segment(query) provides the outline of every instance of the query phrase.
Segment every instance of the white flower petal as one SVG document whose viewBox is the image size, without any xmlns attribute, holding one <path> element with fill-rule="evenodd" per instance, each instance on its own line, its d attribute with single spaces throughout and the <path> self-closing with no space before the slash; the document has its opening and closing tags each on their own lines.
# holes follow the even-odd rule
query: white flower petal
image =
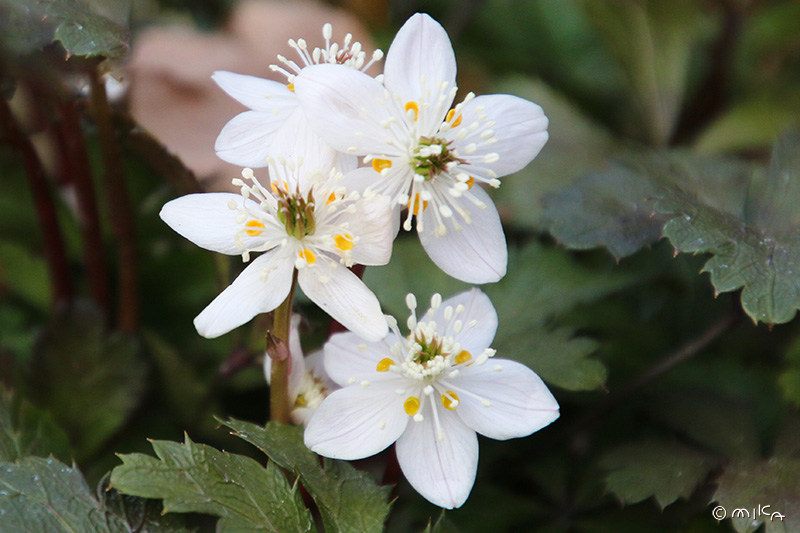
<svg viewBox="0 0 800 533">
<path fill-rule="evenodd" d="M 394 392 L 394 387 L 385 383 L 372 383 L 366 389 L 358 385 L 344 388 L 333 392 L 325 399 L 308 422 L 304 435 L 305 444 L 314 452 L 327 457 L 349 460 L 359 459 L 376 454 L 395 442 L 405 429 L 409 419 L 403 408 L 403 400 Z"/>
<path fill-rule="evenodd" d="M 278 247 L 257 257 L 242 273 L 195 318 L 194 324 L 198 332 L 206 338 L 215 338 L 247 322 L 260 313 L 271 311 L 281 304 L 288 294 L 291 284 L 294 267 L 294 258 L 287 255 L 284 248 Z"/>
<path fill-rule="evenodd" d="M 330 171 L 336 164 L 343 162 L 348 166 L 357 165 L 358 156 L 341 154 L 317 135 L 308 122 L 303 111 L 300 107 L 295 107 L 277 131 L 267 151 L 268 155 L 274 158 L 284 158 L 302 162 L 300 177 L 310 183 L 323 182 L 329 178 Z M 292 183 L 289 188 L 294 189 L 296 184 Z M 305 184 L 300 187 L 305 190 Z"/>
<path fill-rule="evenodd" d="M 216 71 L 211 77 L 226 93 L 244 105 L 253 110 L 271 112 L 275 109 L 290 106 L 296 106 L 294 94 L 282 83 L 253 76 L 239 74 L 226 71 Z"/>
<path fill-rule="evenodd" d="M 298 273 L 298 282 L 304 293 L 323 310 L 347 328 L 367 340 L 375 341 L 381 339 L 389 332 L 377 298 L 356 275 L 340 264 L 325 256 L 319 255 L 316 265 L 300 269 Z"/>
<path fill-rule="evenodd" d="M 424 414 L 425 418 L 422 422 L 409 421 L 406 430 L 398 440 L 396 446 L 396 451 L 399 464 L 406 478 L 415 490 L 428 500 L 441 507 L 448 509 L 460 507 L 468 497 L 475 480 L 478 460 L 478 442 L 475 432 L 464 424 L 458 416 L 443 409 L 439 410 L 443 440 L 438 438 L 432 414 L 426 409 Z"/>
<path fill-rule="evenodd" d="M 326 372 L 331 379 L 340 385 L 345 386 L 356 382 L 393 379 L 399 379 L 393 371 L 377 372 L 377 364 L 385 358 L 392 358 L 389 354 L 391 346 L 400 340 L 391 332 L 382 340 L 375 342 L 366 341 L 350 331 L 333 335 L 324 347 L 325 356 L 324 360 Z"/>
<path fill-rule="evenodd" d="M 388 263 L 391 257 L 393 240 L 395 236 L 393 222 L 394 218 L 389 198 L 385 196 L 380 196 L 369 198 L 363 198 L 356 203 L 356 212 L 350 226 L 357 229 L 358 240 L 352 249 L 353 259 L 356 263 L 367 265 L 384 265 Z"/>
<path fill-rule="evenodd" d="M 244 226 L 236 220 L 244 200 L 241 195 L 229 193 L 200 193 L 182 196 L 163 205 L 159 215 L 172 229 L 198 246 L 213 251 L 229 255 L 236 255 L 245 251 L 235 243 L 235 234 Z M 261 237 L 248 237 L 247 244 L 254 248 L 265 240 Z M 258 210 L 258 205 L 248 200 L 248 204 Z M 229 209 L 230 201 L 235 202 L 236 209 Z"/>
<path fill-rule="evenodd" d="M 548 139 L 548 120 L 540 106 L 527 100 L 512 95 L 486 95 L 477 97 L 465 104 L 461 110 L 462 120 L 461 126 L 449 130 L 444 137 L 450 140 L 455 139 L 461 129 L 470 127 L 476 120 L 480 125 L 472 134 L 456 142 L 456 147 L 468 164 L 458 167 L 461 170 L 487 178 L 504 176 L 518 171 L 526 166 L 540 151 Z M 488 129 L 494 132 L 492 145 L 488 143 L 482 137 Z M 464 153 L 465 146 L 475 143 L 475 150 L 468 155 Z M 487 115 L 483 120 L 479 119 L 483 115 Z M 491 176 L 490 171 L 496 175 Z"/>
<path fill-rule="evenodd" d="M 306 371 L 312 373 L 317 379 L 321 380 L 324 386 L 330 391 L 337 390 L 340 386 L 333 381 L 325 370 L 324 361 L 324 351 L 320 349 L 305 357 L 305 365 Z"/>
<path fill-rule="evenodd" d="M 472 204 L 468 199 L 462 198 L 461 205 L 470 212 L 471 223 L 466 223 L 458 214 L 444 221 L 446 232 L 443 236 L 436 233 L 437 222 L 434 216 L 435 207 L 426 209 L 422 212 L 423 230 L 419 234 L 422 245 L 435 264 L 447 274 L 462 281 L 479 284 L 499 281 L 505 274 L 507 267 L 507 248 L 503 230 L 498 213 L 490 197 L 478 186 L 474 186 L 468 193 L 484 204 L 486 208 L 480 208 Z M 462 229 L 458 230 L 453 227 L 453 220 L 457 218 Z"/>
<path fill-rule="evenodd" d="M 438 333 L 443 336 L 453 336 L 461 345 L 463 350 L 468 350 L 475 358 L 492 344 L 498 325 L 498 319 L 496 311 L 488 296 L 478 289 L 474 288 L 469 291 L 465 291 L 442 302 L 438 309 L 432 315 L 434 321 L 438 323 Z M 451 306 L 454 310 L 462 305 L 464 310 L 448 321 L 444 318 L 445 309 Z M 454 328 L 456 321 L 460 321 L 462 325 L 461 332 L 455 333 Z"/>
<path fill-rule="evenodd" d="M 440 82 L 446 82 L 449 88 L 455 87 L 456 77 L 456 62 L 454 52 L 447 33 L 442 26 L 428 15 L 418 13 L 411 17 L 397 33 L 387 53 L 384 71 L 384 80 L 387 88 L 401 97 L 403 103 L 411 101 L 421 104 L 421 100 L 426 93 L 438 98 L 439 91 L 435 89 Z M 438 121 L 440 123 L 449 106 L 448 102 Z"/>
<path fill-rule="evenodd" d="M 473 365 L 462 367 L 458 377 L 453 379 L 455 384 L 491 403 L 488 408 L 476 398 L 463 394 L 459 395 L 460 403 L 456 412 L 467 425 L 479 433 L 488 437 L 501 440 L 526 436 L 548 425 L 559 417 L 559 405 L 539 376 L 522 364 L 513 361 L 501 359 L 489 359 L 483 366 Z"/>
<path fill-rule="evenodd" d="M 385 103 L 385 87 L 373 78 L 352 68 L 341 65 L 323 64 L 304 68 L 295 80 L 295 88 L 298 99 L 311 125 L 323 139 L 336 149 L 348 153 L 359 155 L 388 153 L 398 155 L 405 152 L 405 147 L 392 146 L 387 142 L 394 138 L 390 130 L 381 126 L 382 121 L 395 119 L 398 113 L 394 102 Z"/>
<path fill-rule="evenodd" d="M 246 111 L 233 118 L 224 126 L 215 143 L 215 149 L 218 157 L 227 162 L 245 167 L 257 168 L 266 166 L 269 148 L 275 137 L 276 133 L 296 107 L 287 107 L 276 114 L 257 111 Z"/>
</svg>

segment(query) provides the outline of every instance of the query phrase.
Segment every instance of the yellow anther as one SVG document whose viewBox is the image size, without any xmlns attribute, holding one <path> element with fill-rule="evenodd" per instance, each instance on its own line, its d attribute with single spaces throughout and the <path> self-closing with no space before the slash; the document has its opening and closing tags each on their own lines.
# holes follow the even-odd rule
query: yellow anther
<svg viewBox="0 0 800 533">
<path fill-rule="evenodd" d="M 275 195 L 279 195 L 279 191 L 278 186 L 275 182 L 270 182 L 270 186 L 272 190 Z M 283 180 L 282 185 L 284 191 L 288 191 L 288 183 L 284 181 Z"/>
<path fill-rule="evenodd" d="M 353 238 L 350 234 L 344 233 L 342 234 L 338 234 L 334 236 L 335 245 L 339 250 L 343 251 L 347 251 L 352 249 L 354 245 Z"/>
<path fill-rule="evenodd" d="M 391 168 L 392 164 L 391 160 L 381 159 L 373 159 L 372 162 L 373 169 L 377 172 L 381 172 L 385 169 Z"/>
<path fill-rule="evenodd" d="M 385 358 L 378 362 L 376 370 L 379 372 L 387 372 L 390 368 L 390 367 L 396 363 L 393 360 L 388 358 Z"/>
<path fill-rule="evenodd" d="M 406 413 L 410 416 L 416 415 L 419 410 L 420 405 L 420 401 L 417 397 L 411 396 L 404 402 L 404 409 Z"/>
<path fill-rule="evenodd" d="M 471 360 L 473 358 L 472 357 L 471 353 L 465 350 L 463 350 L 458 354 L 456 355 L 454 360 L 456 364 L 461 364 Z"/>
<path fill-rule="evenodd" d="M 455 109 L 452 109 L 448 111 L 445 121 L 446 120 L 447 122 L 451 122 L 455 114 Z M 451 127 L 456 127 L 460 125 L 462 121 L 463 116 L 462 115 L 458 115 L 458 116 L 453 123 L 452 121 Z"/>
<path fill-rule="evenodd" d="M 412 210 L 413 215 L 418 215 L 420 211 L 419 206 L 420 208 L 420 194 L 418 193 L 414 195 L 413 202 L 413 209 L 412 206 L 412 199 L 409 199 L 408 208 Z M 427 209 L 428 202 L 423 200 L 422 203 L 422 211 Z"/>
<path fill-rule="evenodd" d="M 246 227 L 251 228 L 265 228 L 264 224 L 259 221 L 255 220 L 249 220 L 245 225 Z M 257 236 L 263 233 L 263 230 L 259 229 L 247 229 L 245 231 L 247 235 L 252 236 Z"/>
<path fill-rule="evenodd" d="M 412 101 L 410 101 L 405 104 L 405 109 L 407 113 L 410 109 L 414 111 L 414 121 L 417 121 L 418 117 L 419 107 L 417 103 Z"/>
<path fill-rule="evenodd" d="M 337 195 L 336 192 L 334 192 L 330 194 L 326 202 L 326 204 L 329 204 L 337 200 L 338 199 L 340 199 L 341 195 Z"/>
<path fill-rule="evenodd" d="M 295 92 L 295 88 L 293 83 L 289 83 L 287 86 L 287 89 L 292 92 Z"/>
<path fill-rule="evenodd" d="M 306 249 L 301 249 L 298 254 L 300 258 L 305 260 L 306 263 L 310 265 L 316 263 L 316 256 L 312 250 Z"/>
<path fill-rule="evenodd" d="M 475 182 L 475 181 L 474 177 L 470 177 L 466 182 L 467 185 L 470 190 L 473 186 Z"/>
<path fill-rule="evenodd" d="M 441 395 L 441 400 L 444 407 L 449 410 L 454 410 L 458 407 L 459 401 L 458 395 L 455 392 L 447 390 L 446 393 Z"/>
</svg>

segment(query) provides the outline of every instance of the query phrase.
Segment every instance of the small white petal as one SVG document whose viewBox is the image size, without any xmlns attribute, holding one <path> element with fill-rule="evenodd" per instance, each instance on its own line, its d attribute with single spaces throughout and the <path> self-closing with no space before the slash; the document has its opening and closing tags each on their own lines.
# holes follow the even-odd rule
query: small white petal
<svg viewBox="0 0 800 533">
<path fill-rule="evenodd" d="M 327 457 L 349 460 L 359 459 L 376 454 L 392 444 L 405 431 L 409 418 L 403 410 L 403 399 L 395 394 L 392 387 L 375 384 L 365 390 L 358 386 L 347 387 L 333 392 L 324 400 L 309 421 L 304 434 L 305 444 L 314 452 Z"/>
<path fill-rule="evenodd" d="M 202 248 L 229 255 L 239 255 L 244 251 L 235 243 L 235 234 L 243 228 L 242 222 L 237 221 L 240 212 L 238 208 L 245 202 L 241 195 L 229 193 L 199 193 L 184 196 L 168 202 L 163 206 L 159 215 L 173 230 Z M 263 238 L 257 237 L 248 237 L 248 243 L 255 247 L 263 242 Z M 253 201 L 247 201 L 254 211 L 261 209 Z M 237 209 L 230 209 L 230 202 L 233 202 Z"/>
<path fill-rule="evenodd" d="M 275 309 L 288 295 L 291 284 L 293 269 L 293 258 L 289 257 L 282 248 L 278 247 L 259 256 L 219 295 L 195 318 L 194 324 L 198 332 L 206 338 L 215 338 L 247 322 L 257 315 Z M 266 271 L 267 277 L 263 279 Z"/>
<path fill-rule="evenodd" d="M 399 464 L 406 478 L 415 490 L 431 502 L 446 509 L 459 508 L 468 497 L 475 480 L 478 460 L 478 442 L 475 432 L 464 424 L 455 413 L 446 412 L 442 409 L 439 414 L 443 439 L 437 433 L 432 414 L 426 413 L 422 422 L 410 423 L 397 442 L 396 451 Z"/>
<path fill-rule="evenodd" d="M 353 332 L 344 332 L 333 335 L 324 347 L 325 358 L 324 359 L 326 372 L 332 380 L 343 386 L 350 384 L 350 379 L 355 378 L 356 382 L 367 379 L 372 381 L 383 380 L 395 380 L 399 379 L 395 373 L 389 370 L 382 372 L 377 372 L 377 365 L 383 358 L 389 358 L 389 346 L 400 341 L 391 331 L 385 339 L 377 342 L 365 342 Z"/>
<path fill-rule="evenodd" d="M 443 235 L 437 235 L 436 230 L 438 226 L 431 209 L 422 212 L 423 231 L 419 232 L 422 245 L 435 264 L 449 275 L 457 279 L 471 283 L 483 283 L 496 282 L 505 275 L 507 267 L 507 251 L 504 233 L 497 211 L 488 195 L 477 185 L 470 190 L 470 194 L 487 206 L 483 209 L 478 208 L 469 200 L 461 200 L 462 206 L 470 211 L 471 223 L 465 223 L 459 215 L 443 219 L 447 230 Z M 456 230 L 453 225 L 454 220 L 458 220 L 462 230 Z"/>
<path fill-rule="evenodd" d="M 279 115 L 257 111 L 246 111 L 236 116 L 224 126 L 215 143 L 215 149 L 218 157 L 225 161 L 236 165 L 255 168 L 267 166 L 268 149 L 280 127 L 297 106 L 287 107 Z"/>
<path fill-rule="evenodd" d="M 467 325 L 455 337 L 462 349 L 466 350 L 476 357 L 492 344 L 498 325 L 498 318 L 494 307 L 488 296 L 477 288 L 473 288 L 449 298 L 441 303 L 440 307 L 434 312 L 433 319 L 438 325 L 438 329 L 441 335 L 450 336 L 454 335 L 453 327 L 454 321 L 446 319 L 446 309 L 463 306 L 463 314 L 459 315 L 461 320 Z"/>
<path fill-rule="evenodd" d="M 320 256 L 317 264 L 312 268 L 303 268 L 298 273 L 298 282 L 304 293 L 316 304 L 345 327 L 367 340 L 372 341 L 380 340 L 389 332 L 377 298 L 355 274 L 324 256 Z"/>
<path fill-rule="evenodd" d="M 471 135 L 463 142 L 467 143 L 464 152 L 467 162 L 465 170 L 474 165 L 475 169 L 484 169 L 492 171 L 493 175 L 486 172 L 477 172 L 484 177 L 501 177 L 518 171 L 527 165 L 540 151 L 548 139 L 548 120 L 540 106 L 524 99 L 509 95 L 486 95 L 477 97 L 464 105 L 462 111 L 464 123 L 477 119 L 481 108 L 485 107 L 485 111 L 489 116 L 489 120 L 495 123 L 492 129 L 494 142 L 490 144 L 480 140 L 480 135 Z M 448 132 L 445 136 L 450 140 L 455 139 L 456 134 Z M 471 143 L 477 143 L 477 149 L 468 152 Z M 455 133 L 464 128 L 454 128 Z"/>
<path fill-rule="evenodd" d="M 501 440 L 526 436 L 550 424 L 559 417 L 559 405 L 539 376 L 522 364 L 513 361 L 501 359 L 492 359 L 493 365 L 473 365 L 464 367 L 459 377 L 459 386 L 483 399 L 484 403 L 471 396 L 460 395 L 461 404 L 456 412 L 469 427 L 488 437 Z M 495 369 L 499 366 L 501 371 Z"/>
<path fill-rule="evenodd" d="M 223 71 L 216 71 L 211 77 L 226 93 L 244 105 L 255 111 L 263 111 L 272 113 L 273 109 L 289 106 L 296 106 L 295 97 L 285 84 L 252 76 Z"/>
</svg>

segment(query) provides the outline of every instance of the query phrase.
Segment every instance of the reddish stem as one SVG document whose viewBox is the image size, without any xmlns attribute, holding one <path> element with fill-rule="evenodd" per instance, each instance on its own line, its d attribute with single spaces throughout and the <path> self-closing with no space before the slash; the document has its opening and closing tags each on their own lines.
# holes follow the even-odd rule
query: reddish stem
<svg viewBox="0 0 800 533">
<path fill-rule="evenodd" d="M 61 120 L 56 131 L 56 138 L 60 159 L 60 170 L 63 181 L 73 186 L 76 194 L 80 230 L 84 246 L 84 256 L 90 293 L 97 306 L 108 316 L 110 308 L 110 300 L 108 284 L 108 274 L 104 254 L 104 249 L 100 221 L 96 204 L 96 197 L 85 143 L 78 114 L 73 101 L 65 98 L 60 105 Z"/>
<path fill-rule="evenodd" d="M 3 137 L 22 154 L 26 173 L 43 236 L 44 252 L 50 275 L 53 293 L 53 306 L 58 307 L 68 304 L 72 300 L 73 292 L 65 246 L 60 228 L 55 204 L 45 172 L 37 153 L 28 136 L 24 133 L 15 119 L 7 101 L 0 97 L 0 121 Z"/>
<path fill-rule="evenodd" d="M 119 252 L 119 306 L 118 315 L 120 330 L 127 332 L 135 332 L 138 324 L 138 273 L 135 235 L 132 212 L 126 188 L 121 156 L 116 140 L 111 111 L 102 78 L 97 68 L 89 69 L 91 89 L 91 105 L 95 120 L 105 169 L 106 201 L 112 231 L 117 239 Z"/>
</svg>

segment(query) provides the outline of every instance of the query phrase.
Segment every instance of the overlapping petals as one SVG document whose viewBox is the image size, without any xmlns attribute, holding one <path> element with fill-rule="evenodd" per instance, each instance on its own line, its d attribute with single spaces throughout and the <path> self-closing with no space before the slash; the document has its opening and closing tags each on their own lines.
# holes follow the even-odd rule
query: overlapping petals
<svg viewBox="0 0 800 533">
<path fill-rule="evenodd" d="M 464 281 L 482 283 L 497 281 L 505 275 L 507 259 L 505 241 L 497 212 L 479 184 L 498 187 L 500 177 L 520 170 L 536 156 L 547 140 L 548 120 L 538 105 L 511 95 L 469 96 L 454 107 L 456 65 L 452 47 L 444 29 L 427 15 L 417 14 L 408 20 L 398 33 L 387 55 L 383 84 L 357 71 L 333 65 L 319 65 L 306 68 L 295 79 L 296 94 L 310 124 L 324 140 L 345 153 L 364 156 L 364 162 L 373 166 L 372 178 L 362 169 L 356 178 L 359 185 L 391 197 L 397 206 L 409 208 L 404 227 L 410 231 L 413 217 L 425 249 L 437 265 L 450 275 Z"/>
<path fill-rule="evenodd" d="M 330 377 L 343 388 L 327 397 L 309 421 L 305 434 L 305 443 L 314 451 L 325 456 L 344 459 L 359 459 L 379 452 L 395 441 L 399 464 L 411 485 L 429 501 L 446 508 L 460 507 L 467 498 L 475 479 L 478 457 L 476 432 L 492 438 L 503 439 L 526 436 L 549 424 L 559 416 L 558 404 L 540 378 L 528 368 L 516 362 L 494 358 L 494 351 L 490 348 L 497 326 L 497 316 L 487 296 L 476 289 L 443 301 L 435 294 L 430 309 L 418 318 L 416 314 L 416 299 L 410 295 L 407 301 L 411 312 L 408 322 L 411 332 L 406 338 L 395 328 L 381 341 L 366 341 L 351 333 L 337 334 L 325 345 L 325 367 Z"/>
</svg>

